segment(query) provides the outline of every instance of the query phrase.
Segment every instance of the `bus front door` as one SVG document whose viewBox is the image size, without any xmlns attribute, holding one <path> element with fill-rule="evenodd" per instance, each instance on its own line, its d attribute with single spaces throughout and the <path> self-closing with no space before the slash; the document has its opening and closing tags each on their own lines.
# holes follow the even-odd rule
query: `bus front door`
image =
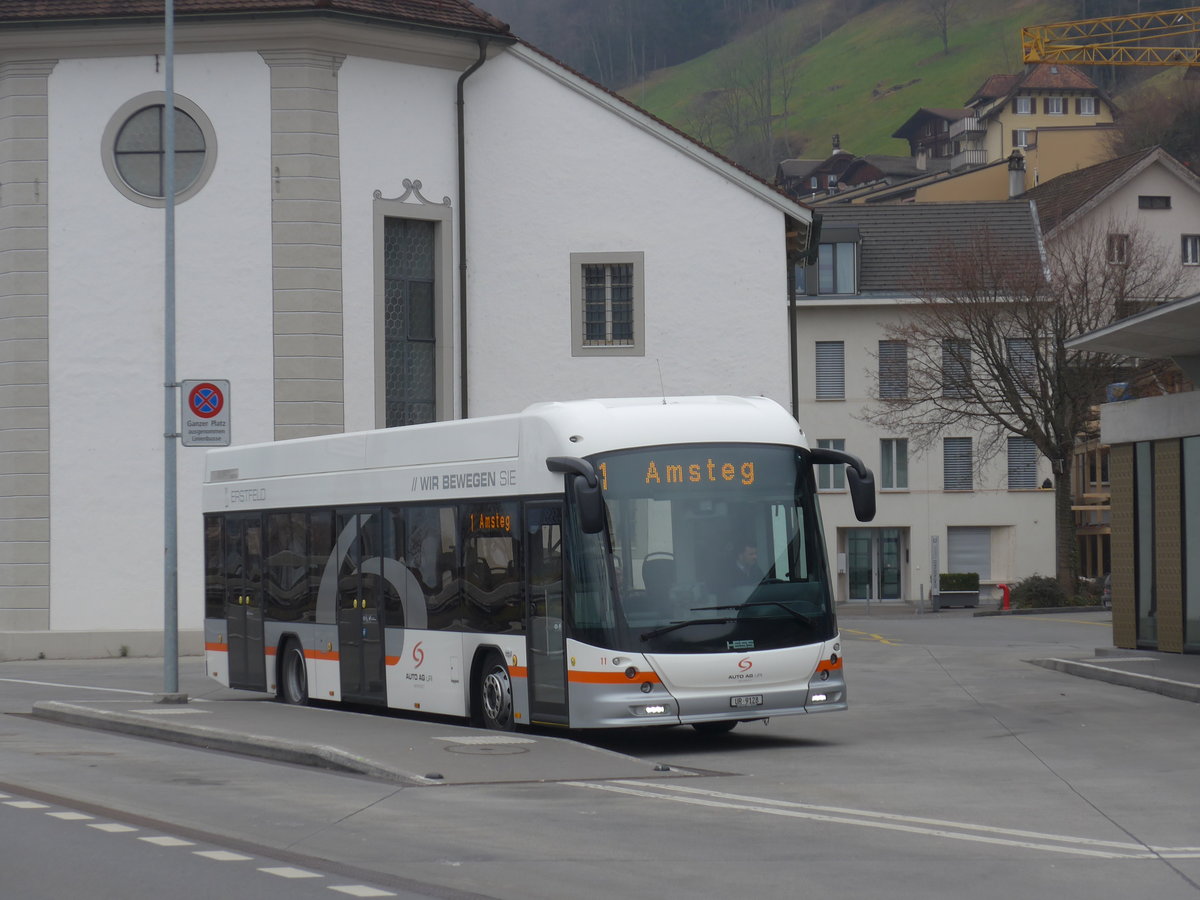
<svg viewBox="0 0 1200 900">
<path fill-rule="evenodd" d="M 525 507 L 526 539 L 528 668 L 528 684 L 531 723 L 568 725 L 564 621 L 563 508 L 561 503 L 530 503 Z"/>
<path fill-rule="evenodd" d="M 266 691 L 266 665 L 264 651 L 264 621 L 262 573 L 263 530 L 261 516 L 257 513 L 230 515 L 226 521 L 225 544 L 225 569 L 227 573 L 225 607 L 230 688 Z"/>
<path fill-rule="evenodd" d="M 384 670 L 382 608 L 384 596 L 382 589 L 382 562 L 380 550 L 380 517 L 377 509 L 365 510 L 338 510 L 336 531 L 340 547 L 345 541 L 346 551 L 341 560 L 338 579 L 337 615 L 342 700 L 383 705 L 386 701 Z"/>
</svg>

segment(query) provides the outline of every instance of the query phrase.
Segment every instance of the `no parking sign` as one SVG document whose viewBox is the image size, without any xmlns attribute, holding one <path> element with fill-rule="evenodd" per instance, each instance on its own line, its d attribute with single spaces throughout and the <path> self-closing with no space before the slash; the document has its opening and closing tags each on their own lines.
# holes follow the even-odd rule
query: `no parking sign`
<svg viewBox="0 0 1200 900">
<path fill-rule="evenodd" d="M 184 380 L 181 384 L 182 407 L 181 418 L 183 424 L 181 430 L 182 445 L 211 447 L 231 445 L 230 410 L 230 384 L 228 380 Z"/>
</svg>

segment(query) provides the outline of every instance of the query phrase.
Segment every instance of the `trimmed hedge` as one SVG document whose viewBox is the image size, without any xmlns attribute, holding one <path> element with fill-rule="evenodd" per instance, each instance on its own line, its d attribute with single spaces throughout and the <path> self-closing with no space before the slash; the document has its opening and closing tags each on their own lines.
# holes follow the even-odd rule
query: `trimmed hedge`
<svg viewBox="0 0 1200 900">
<path fill-rule="evenodd" d="M 1049 608 L 1069 605 L 1068 598 L 1056 579 L 1048 576 L 1031 575 L 1011 587 L 1011 604 L 1017 608 Z"/>
</svg>

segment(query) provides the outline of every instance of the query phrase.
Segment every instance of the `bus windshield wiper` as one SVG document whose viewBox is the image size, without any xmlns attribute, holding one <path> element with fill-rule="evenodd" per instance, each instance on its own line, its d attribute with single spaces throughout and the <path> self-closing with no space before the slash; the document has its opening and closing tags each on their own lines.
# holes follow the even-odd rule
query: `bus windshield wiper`
<svg viewBox="0 0 1200 900">
<path fill-rule="evenodd" d="M 671 632 L 682 628 L 694 625 L 706 625 L 727 624 L 737 619 L 729 617 L 715 618 L 699 619 L 677 622 L 645 632 L 640 635 L 641 640 L 645 641 Z M 711 607 L 714 609 L 722 607 Z"/>
<path fill-rule="evenodd" d="M 792 616 L 810 626 L 814 624 L 813 618 L 795 610 L 780 601 L 765 600 L 748 602 L 743 604 L 735 604 L 693 608 L 693 611 L 718 610 L 725 609 L 742 609 L 750 607 L 775 606 L 784 610 Z"/>
</svg>

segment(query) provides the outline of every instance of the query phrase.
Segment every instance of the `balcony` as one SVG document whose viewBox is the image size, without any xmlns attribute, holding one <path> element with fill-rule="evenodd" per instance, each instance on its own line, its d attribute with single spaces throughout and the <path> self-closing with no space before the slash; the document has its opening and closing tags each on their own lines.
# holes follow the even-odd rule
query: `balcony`
<svg viewBox="0 0 1200 900">
<path fill-rule="evenodd" d="M 949 138 L 954 139 L 964 136 L 974 136 L 983 134 L 986 130 L 985 126 L 981 122 L 977 117 L 965 117 L 954 122 L 950 125 L 949 132 Z"/>
<path fill-rule="evenodd" d="M 979 166 L 988 163 L 987 150 L 965 150 L 953 155 L 950 162 L 950 167 L 951 171 L 972 166 Z"/>
</svg>

